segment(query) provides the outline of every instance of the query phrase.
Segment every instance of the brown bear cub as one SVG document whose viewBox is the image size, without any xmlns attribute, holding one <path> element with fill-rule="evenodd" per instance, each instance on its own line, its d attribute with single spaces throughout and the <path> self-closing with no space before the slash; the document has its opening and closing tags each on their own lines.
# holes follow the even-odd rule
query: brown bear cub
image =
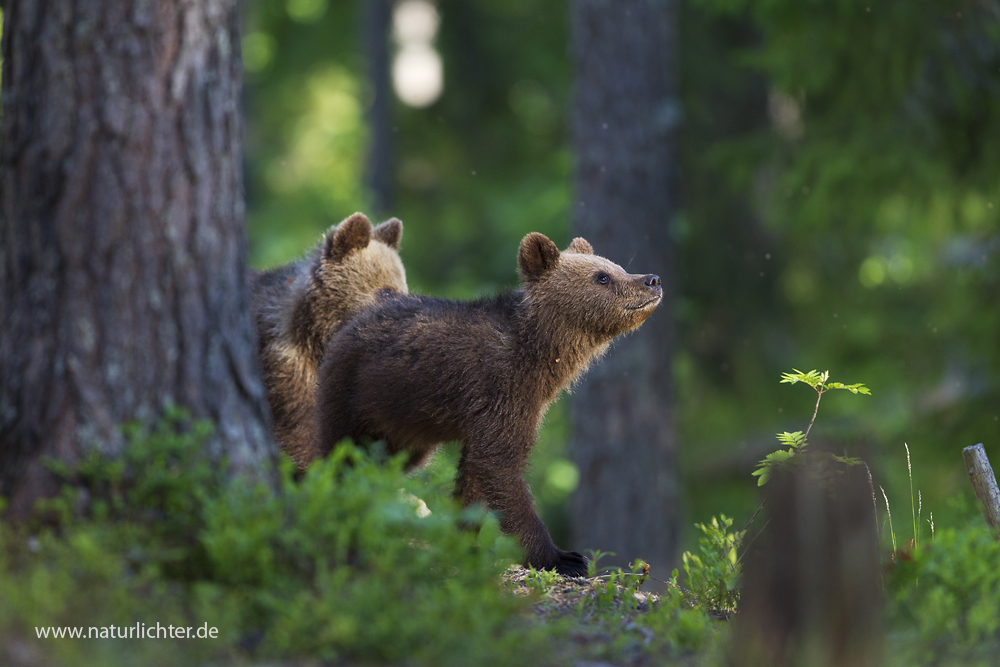
<svg viewBox="0 0 1000 667">
<path fill-rule="evenodd" d="M 523 289 L 469 302 L 456 302 L 421 296 L 394 296 L 358 314 L 330 340 L 320 372 L 317 455 L 323 455 L 348 435 L 357 442 L 384 439 L 390 453 L 408 451 L 410 467 L 420 464 L 443 441 L 461 440 L 462 447 L 455 492 L 465 504 L 480 502 L 499 513 L 503 531 L 518 535 L 530 565 L 569 575 L 584 575 L 588 566 L 585 556 L 557 548 L 537 513 L 523 474 L 541 421 L 549 404 L 619 335 L 636 328 L 649 317 L 661 300 L 660 279 L 654 275 L 632 275 L 608 260 L 595 255 L 588 242 L 578 237 L 563 254 L 551 240 L 537 232 L 523 238 L 518 259 Z"/>
<path fill-rule="evenodd" d="M 326 344 L 344 321 L 348 311 L 374 303 L 388 293 L 408 293 L 405 274 L 398 252 L 402 231 L 402 222 L 392 219 L 374 228 L 366 216 L 356 213 L 327 232 L 319 245 L 306 258 L 251 276 L 251 302 L 258 335 L 264 378 L 279 444 L 303 469 L 308 462 L 305 453 L 313 448 L 315 417 L 315 396 L 319 366 Z"/>
</svg>

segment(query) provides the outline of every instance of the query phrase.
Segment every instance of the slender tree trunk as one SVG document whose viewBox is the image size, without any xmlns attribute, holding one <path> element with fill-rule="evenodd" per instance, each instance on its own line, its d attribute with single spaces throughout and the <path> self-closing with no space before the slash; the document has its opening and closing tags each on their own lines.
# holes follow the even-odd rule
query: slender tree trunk
<svg viewBox="0 0 1000 667">
<path fill-rule="evenodd" d="M 113 456 L 123 444 L 116 427 L 126 421 L 154 422 L 169 402 L 189 409 L 195 417 L 215 420 L 218 432 L 209 449 L 215 459 L 225 455 L 235 470 L 271 475 L 274 451 L 250 318 L 241 157 L 242 125 L 238 9 L 236 0 L 11 0 L 5 5 L 0 205 L 0 493 L 10 499 L 13 514 L 25 513 L 36 498 L 53 492 L 54 480 L 42 463 L 46 456 L 72 462 L 94 449 Z"/>
<path fill-rule="evenodd" d="M 392 204 L 392 111 L 393 100 L 390 82 L 390 64 L 389 41 L 392 17 L 392 0 L 363 0 L 363 37 L 367 74 L 372 96 L 368 114 L 369 149 L 366 170 L 366 186 L 372 196 L 374 211 L 378 217 L 389 215 Z"/>
<path fill-rule="evenodd" d="M 674 79 L 676 64 L 676 10 L 674 0 L 574 0 L 572 7 L 572 41 L 576 75 L 573 114 L 573 134 L 576 157 L 574 221 L 575 233 L 588 239 L 597 252 L 635 272 L 659 274 L 663 280 L 664 298 L 656 313 L 632 335 L 618 342 L 605 358 L 589 371 L 572 398 L 573 430 L 571 448 L 582 475 L 573 508 L 574 547 L 616 552 L 620 565 L 641 557 L 662 572 L 673 560 L 677 542 L 677 489 L 675 470 L 671 369 L 672 346 L 672 257 L 669 227 L 676 205 L 674 146 L 670 135 L 679 115 Z"/>
</svg>

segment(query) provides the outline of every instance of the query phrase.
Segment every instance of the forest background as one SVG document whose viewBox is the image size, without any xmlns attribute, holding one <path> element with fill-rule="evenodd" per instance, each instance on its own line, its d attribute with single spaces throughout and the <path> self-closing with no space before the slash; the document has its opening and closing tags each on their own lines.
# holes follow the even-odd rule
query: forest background
<svg viewBox="0 0 1000 667">
<path fill-rule="evenodd" d="M 662 351 L 672 361 L 682 547 L 691 549 L 698 536 L 684 528 L 720 512 L 748 518 L 759 501 L 750 473 L 759 459 L 776 448 L 775 432 L 804 430 L 814 407 L 810 392 L 778 384 L 781 371 L 830 369 L 834 380 L 866 383 L 873 396 L 829 395 L 812 439 L 836 452 L 863 457 L 890 498 L 908 495 L 904 441 L 912 453 L 914 484 L 940 527 L 976 511 L 959 452 L 980 441 L 995 458 L 1000 452 L 1000 307 L 1000 3 L 975 0 L 799 1 L 689 0 L 678 7 L 676 128 L 677 213 L 661 224 L 674 243 L 675 266 L 632 268 L 674 274 L 675 346 Z M 563 246 L 572 238 L 573 165 L 570 124 L 573 83 L 568 4 L 560 0 L 440 0 L 422 38 L 442 64 L 440 93 L 405 103 L 394 94 L 380 128 L 370 123 L 374 89 L 365 55 L 373 50 L 362 3 L 325 0 L 254 0 L 244 4 L 246 183 L 252 265 L 263 268 L 301 256 L 327 227 L 357 210 L 404 220 L 403 256 L 411 291 L 464 299 L 516 285 L 516 245 L 528 231 L 542 231 Z M 578 483 L 565 398 L 550 411 L 533 462 L 531 484 L 557 544 L 570 544 L 569 499 Z M 386 161 L 381 182 L 369 165 L 375 140 Z M 397 66 L 408 38 L 397 31 L 388 49 Z"/>
</svg>

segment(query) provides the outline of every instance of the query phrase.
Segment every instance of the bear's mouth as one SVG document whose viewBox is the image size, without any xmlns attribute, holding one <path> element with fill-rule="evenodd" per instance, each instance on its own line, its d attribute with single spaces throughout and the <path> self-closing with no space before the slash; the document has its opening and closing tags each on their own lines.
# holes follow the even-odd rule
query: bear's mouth
<svg viewBox="0 0 1000 667">
<path fill-rule="evenodd" d="M 645 308 L 653 304 L 658 304 L 662 297 L 658 295 L 638 305 L 632 306 L 625 306 L 625 310 L 640 310 Z"/>
</svg>

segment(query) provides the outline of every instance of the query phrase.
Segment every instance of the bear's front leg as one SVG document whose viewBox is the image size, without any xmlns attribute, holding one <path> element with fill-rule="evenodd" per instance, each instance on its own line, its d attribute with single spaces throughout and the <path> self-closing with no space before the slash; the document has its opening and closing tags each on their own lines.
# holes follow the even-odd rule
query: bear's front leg
<svg viewBox="0 0 1000 667">
<path fill-rule="evenodd" d="M 554 544 L 544 523 L 538 515 L 527 484 L 522 477 L 523 465 L 496 457 L 482 460 L 470 453 L 470 448 L 465 446 L 459 463 L 456 490 L 466 506 L 481 501 L 490 509 L 499 513 L 500 528 L 506 533 L 517 535 L 521 544 L 527 552 L 526 564 L 538 569 L 548 569 L 567 576 L 586 576 L 588 559 L 579 553 L 561 550 Z"/>
</svg>

